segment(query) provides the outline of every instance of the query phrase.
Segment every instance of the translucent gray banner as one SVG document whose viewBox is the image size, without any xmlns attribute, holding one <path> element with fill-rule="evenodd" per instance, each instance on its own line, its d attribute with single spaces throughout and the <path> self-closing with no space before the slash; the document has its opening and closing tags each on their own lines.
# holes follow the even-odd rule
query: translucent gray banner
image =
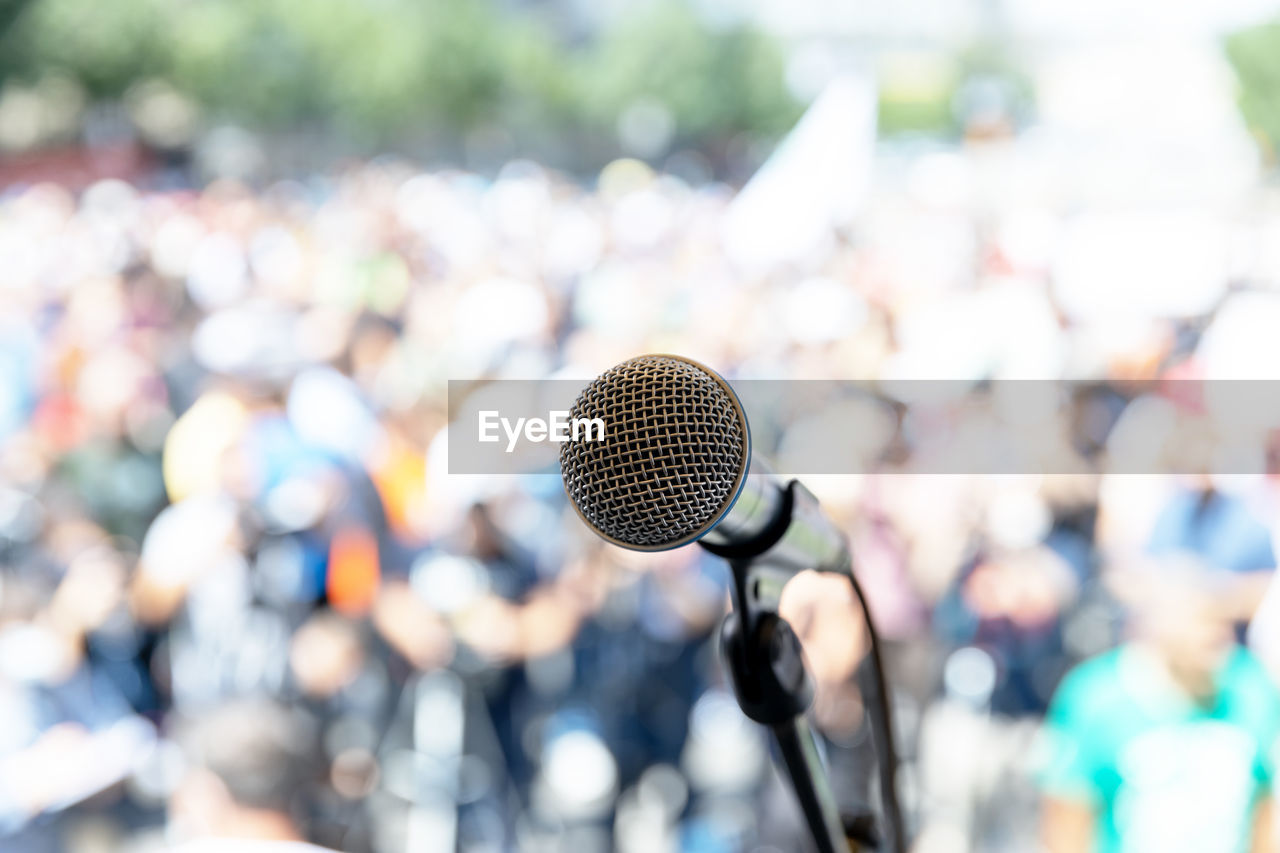
<svg viewBox="0 0 1280 853">
<path fill-rule="evenodd" d="M 748 414 L 754 453 L 765 456 L 780 475 L 841 475 L 874 473 L 1000 475 L 1108 473 L 1131 474 L 1261 474 L 1280 469 L 1280 380 L 1170 380 L 1139 382 L 999 380 L 978 383 L 946 380 L 872 381 L 733 380 L 732 384 Z M 450 474 L 555 474 L 561 440 L 607 440 L 609 424 L 574 424 L 567 418 L 576 397 L 590 380 L 450 380 L 449 389 L 448 465 Z"/>
</svg>

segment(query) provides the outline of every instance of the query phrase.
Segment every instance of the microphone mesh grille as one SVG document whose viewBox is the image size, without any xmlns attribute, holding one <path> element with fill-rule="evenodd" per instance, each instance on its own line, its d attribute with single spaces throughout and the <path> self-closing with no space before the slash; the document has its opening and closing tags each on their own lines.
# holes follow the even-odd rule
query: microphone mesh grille
<svg viewBox="0 0 1280 853">
<path fill-rule="evenodd" d="M 735 396 L 718 376 L 697 364 L 671 355 L 644 355 L 621 363 L 598 377 L 578 397 L 572 410 L 572 418 L 601 418 L 606 426 L 603 441 L 568 441 L 561 446 L 560 461 L 566 490 L 582 518 L 602 535 L 620 545 L 643 550 L 658 550 L 686 543 L 716 521 L 733 499 L 747 468 L 749 445 L 745 416 Z"/>
</svg>

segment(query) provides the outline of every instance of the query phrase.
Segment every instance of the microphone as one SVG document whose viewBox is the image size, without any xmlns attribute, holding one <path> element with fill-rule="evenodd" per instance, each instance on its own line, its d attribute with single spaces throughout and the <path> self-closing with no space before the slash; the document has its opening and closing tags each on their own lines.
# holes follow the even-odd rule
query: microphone
<svg viewBox="0 0 1280 853">
<path fill-rule="evenodd" d="M 783 584 L 801 570 L 851 572 L 851 560 L 845 536 L 821 511 L 815 497 L 798 482 L 781 483 L 763 462 L 752 457 L 749 424 L 739 397 L 722 377 L 697 361 L 674 355 L 654 354 L 634 357 L 601 374 L 582 391 L 571 410 L 571 417 L 600 418 L 605 424 L 605 440 L 565 442 L 559 454 L 565 489 L 582 520 L 606 540 L 623 547 L 643 551 L 669 550 L 696 541 L 711 552 L 727 559 L 753 560 L 752 604 L 761 609 L 774 609 Z"/>
<path fill-rule="evenodd" d="M 870 718 L 879 757 L 880 785 L 891 850 L 905 852 L 906 837 L 896 796 L 897 758 L 879 640 L 858 581 L 845 535 L 822 512 L 815 497 L 797 481 L 780 482 L 752 452 L 750 429 L 740 398 L 720 375 L 698 362 L 673 354 L 648 354 L 625 360 L 590 382 L 574 402 L 570 417 L 604 422 L 603 440 L 564 442 L 559 453 L 565 489 L 580 518 L 606 541 L 637 551 L 661 551 L 695 542 L 731 564 L 734 608 L 721 626 L 720 643 L 739 704 L 748 717 L 770 727 L 820 853 L 879 846 L 874 818 L 864 813 L 853 818 L 846 838 L 812 733 L 803 716 L 813 694 L 797 637 L 777 612 L 783 586 L 797 573 L 810 569 L 845 574 L 864 613 L 869 638 L 874 692 Z"/>
</svg>

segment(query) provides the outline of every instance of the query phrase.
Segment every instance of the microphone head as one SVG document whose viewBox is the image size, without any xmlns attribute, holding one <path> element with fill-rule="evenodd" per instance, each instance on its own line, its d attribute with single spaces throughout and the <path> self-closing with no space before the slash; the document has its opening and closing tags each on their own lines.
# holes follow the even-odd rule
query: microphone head
<svg viewBox="0 0 1280 853">
<path fill-rule="evenodd" d="M 693 360 L 666 354 L 637 356 L 612 368 L 591 382 L 577 398 L 570 417 L 602 420 L 605 426 L 603 440 L 564 442 L 559 456 L 566 491 L 582 519 L 604 538 L 620 546 L 643 551 L 665 550 L 692 542 L 711 529 L 732 506 L 744 484 L 750 457 L 750 439 L 746 417 L 736 394 L 719 375 Z"/>
</svg>

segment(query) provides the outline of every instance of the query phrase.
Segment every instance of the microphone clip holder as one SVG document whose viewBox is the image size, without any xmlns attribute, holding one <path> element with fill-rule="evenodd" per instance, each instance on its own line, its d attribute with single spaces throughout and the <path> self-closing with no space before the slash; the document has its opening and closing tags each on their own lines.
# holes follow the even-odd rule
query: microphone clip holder
<svg viewBox="0 0 1280 853">
<path fill-rule="evenodd" d="M 794 480 L 787 485 L 776 517 L 753 541 L 727 546 L 701 543 L 706 550 L 727 560 L 734 576 L 731 588 L 733 607 L 720 625 L 719 645 L 733 691 L 744 716 L 770 729 L 803 814 L 819 853 L 834 853 L 878 849 L 881 844 L 875 816 L 869 812 L 841 818 L 826 772 L 817 739 L 805 716 L 815 693 L 803 656 L 800 640 L 788 622 L 775 611 L 776 595 L 760 595 L 760 584 L 768 582 L 767 560 L 762 559 L 788 529 L 795 504 L 795 491 L 804 487 Z"/>
</svg>

